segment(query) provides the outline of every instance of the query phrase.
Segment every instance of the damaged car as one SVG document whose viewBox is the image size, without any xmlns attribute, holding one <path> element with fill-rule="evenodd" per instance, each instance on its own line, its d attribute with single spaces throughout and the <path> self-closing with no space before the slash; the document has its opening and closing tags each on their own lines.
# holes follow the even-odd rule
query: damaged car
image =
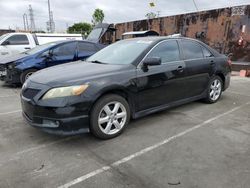
<svg viewBox="0 0 250 188">
<path fill-rule="evenodd" d="M 0 80 L 4 81 L 10 84 L 19 84 L 19 83 L 23 84 L 27 78 L 37 71 L 46 68 L 54 66 L 79 60 L 83 60 L 87 58 L 95 53 L 104 47 L 104 45 L 97 43 L 86 41 L 80 41 L 72 40 L 70 41 L 61 41 L 53 42 L 38 46 L 32 49 L 25 52 L 0 59 Z"/>
</svg>

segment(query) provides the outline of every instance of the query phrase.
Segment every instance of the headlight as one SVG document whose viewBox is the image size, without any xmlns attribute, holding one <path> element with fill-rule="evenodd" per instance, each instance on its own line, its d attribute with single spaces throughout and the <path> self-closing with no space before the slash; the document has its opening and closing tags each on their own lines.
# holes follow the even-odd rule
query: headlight
<svg viewBox="0 0 250 188">
<path fill-rule="evenodd" d="M 8 63 L 8 69 L 12 69 L 16 66 L 15 65 L 14 63 L 10 63 L 9 65 Z"/>
<path fill-rule="evenodd" d="M 50 89 L 43 97 L 42 99 L 45 100 L 43 99 L 48 99 L 61 97 L 72 96 L 77 96 L 81 94 L 87 89 L 89 85 L 78 85 L 80 86 L 75 86 L 63 87 Z"/>
</svg>

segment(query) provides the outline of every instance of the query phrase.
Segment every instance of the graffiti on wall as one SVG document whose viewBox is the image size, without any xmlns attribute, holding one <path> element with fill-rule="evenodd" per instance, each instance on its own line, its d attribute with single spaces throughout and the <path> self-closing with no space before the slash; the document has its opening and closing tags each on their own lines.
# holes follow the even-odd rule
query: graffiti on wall
<svg viewBox="0 0 250 188">
<path fill-rule="evenodd" d="M 217 50 L 222 53 L 228 54 L 232 54 L 232 60 L 237 61 L 246 61 L 250 62 L 250 5 L 245 6 L 241 6 L 219 9 L 194 13 L 178 15 L 174 16 L 163 17 L 147 20 L 142 20 L 131 22 L 115 24 L 117 29 L 115 38 L 117 39 L 121 38 L 121 37 L 124 32 L 146 30 L 153 30 L 159 33 L 163 36 L 178 33 L 182 34 L 184 36 L 194 38 L 201 40 Z"/>
</svg>

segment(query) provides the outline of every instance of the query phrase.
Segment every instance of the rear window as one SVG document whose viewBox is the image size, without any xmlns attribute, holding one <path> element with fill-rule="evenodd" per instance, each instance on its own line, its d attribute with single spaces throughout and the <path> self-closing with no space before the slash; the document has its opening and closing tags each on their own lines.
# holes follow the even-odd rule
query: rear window
<svg viewBox="0 0 250 188">
<path fill-rule="evenodd" d="M 203 53 L 203 54 L 205 58 L 213 57 L 213 54 L 206 48 L 202 46 L 201 46 Z"/>
<path fill-rule="evenodd" d="M 187 40 L 182 40 L 182 45 L 185 59 L 196 59 L 203 58 L 203 53 L 200 45 L 196 42 L 191 41 Z"/>
</svg>

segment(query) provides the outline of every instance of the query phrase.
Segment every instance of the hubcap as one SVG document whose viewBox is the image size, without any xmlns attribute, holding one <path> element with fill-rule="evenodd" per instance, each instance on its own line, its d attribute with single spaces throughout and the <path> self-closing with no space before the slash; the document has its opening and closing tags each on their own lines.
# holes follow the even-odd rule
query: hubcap
<svg viewBox="0 0 250 188">
<path fill-rule="evenodd" d="M 210 87 L 210 96 L 211 100 L 216 101 L 219 97 L 220 96 L 222 87 L 220 86 L 222 86 L 220 80 L 216 79 L 212 82 L 212 83 Z"/>
<path fill-rule="evenodd" d="M 99 127 L 103 133 L 110 135 L 115 134 L 121 130 L 125 124 L 126 122 L 127 117 L 127 113 L 126 109 L 122 103 L 115 101 L 116 102 L 111 102 L 105 105 L 100 112 L 98 118 L 98 123 Z"/>
<path fill-rule="evenodd" d="M 35 72 L 30 72 L 26 74 L 25 79 L 26 80 Z"/>
</svg>

